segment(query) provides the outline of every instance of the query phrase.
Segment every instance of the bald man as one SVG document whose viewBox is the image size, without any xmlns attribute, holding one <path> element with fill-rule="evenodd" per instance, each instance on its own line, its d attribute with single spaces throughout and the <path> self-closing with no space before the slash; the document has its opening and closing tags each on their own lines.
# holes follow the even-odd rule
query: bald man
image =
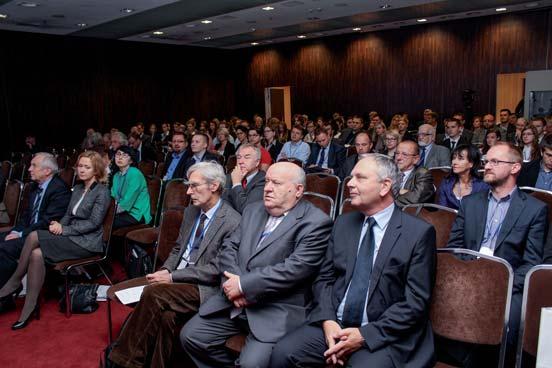
<svg viewBox="0 0 552 368">
<path fill-rule="evenodd" d="M 307 309 L 311 301 L 311 286 L 324 256 L 330 234 L 332 223 L 329 217 L 309 202 L 302 200 L 306 180 L 304 171 L 296 165 L 282 161 L 271 166 L 266 173 L 263 200 L 251 204 L 244 209 L 239 227 L 222 245 L 219 268 L 223 278 L 223 292 L 214 296 L 201 306 L 198 314 L 191 319 L 183 329 L 180 336 L 183 347 L 198 367 L 268 367 L 273 346 L 284 335 L 302 324 L 306 319 Z M 248 333 L 246 343 L 237 362 L 224 346 L 228 338 L 242 332 Z"/>
</svg>

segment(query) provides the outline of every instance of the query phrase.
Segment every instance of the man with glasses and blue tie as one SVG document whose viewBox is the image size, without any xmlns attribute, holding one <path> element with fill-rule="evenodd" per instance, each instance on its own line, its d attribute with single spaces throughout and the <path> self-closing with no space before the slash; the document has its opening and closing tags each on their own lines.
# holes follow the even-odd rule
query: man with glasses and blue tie
<svg viewBox="0 0 552 368">
<path fill-rule="evenodd" d="M 448 244 L 448 248 L 465 248 L 504 259 L 510 263 L 514 272 L 513 295 L 512 299 L 508 337 L 509 349 L 515 349 L 521 308 L 521 303 L 525 277 L 530 268 L 543 262 L 544 241 L 548 226 L 547 208 L 546 204 L 523 192 L 515 185 L 522 166 L 522 157 L 518 149 L 509 143 L 499 142 L 488 151 L 484 167 L 484 181 L 491 186 L 491 190 L 474 193 L 462 199 L 459 211 L 451 232 Z M 470 359 L 478 366 L 490 366 L 491 362 L 477 362 L 476 360 L 490 355 L 466 352 L 455 354 L 455 359 L 465 362 Z"/>
<path fill-rule="evenodd" d="M 357 210 L 338 217 L 333 228 L 325 258 L 317 278 L 313 284 L 314 306 L 305 324 L 295 331 L 283 337 L 274 348 L 270 364 L 271 368 L 344 366 L 358 368 L 372 367 L 383 368 L 401 367 L 418 368 L 433 366 L 434 360 L 433 335 L 429 320 L 429 308 L 435 276 L 435 229 L 425 222 L 401 211 L 394 203 L 400 184 L 400 171 L 391 158 L 380 154 L 370 154 L 358 162 L 352 172 L 352 178 L 348 183 L 352 205 Z"/>
<path fill-rule="evenodd" d="M 226 179 L 222 166 L 214 162 L 201 162 L 192 166 L 188 171 L 188 191 L 192 205 L 186 208 L 178 239 L 170 255 L 160 270 L 146 276 L 149 286 L 145 288 L 138 305 L 122 331 L 110 355 L 109 359 L 120 367 L 165 367 L 171 359 L 173 342 L 183 322 L 197 311 L 201 303 L 218 292 L 220 283 L 219 254 L 222 243 L 239 224 L 240 216 L 230 205 L 220 198 Z"/>
<path fill-rule="evenodd" d="M 433 184 L 433 178 L 431 174 L 425 167 L 417 166 L 420 159 L 420 152 L 418 144 L 413 141 L 403 141 L 397 147 L 395 154 L 395 161 L 401 173 L 401 182 L 399 195 L 394 198 L 398 206 L 402 206 L 421 203 L 431 202 L 435 192 L 435 188 Z"/>
<path fill-rule="evenodd" d="M 47 230 L 51 221 L 59 221 L 65 213 L 71 197 L 71 193 L 64 181 L 57 176 L 58 165 L 55 157 L 51 153 L 39 152 L 33 158 L 28 170 L 33 183 L 29 196 L 28 206 L 19 218 L 18 222 L 10 231 L 0 234 L 0 287 L 5 284 L 16 268 L 26 236 L 33 231 L 38 229 Z M 0 312 L 15 307 L 11 300 L 6 303 L 0 304 Z"/>
</svg>

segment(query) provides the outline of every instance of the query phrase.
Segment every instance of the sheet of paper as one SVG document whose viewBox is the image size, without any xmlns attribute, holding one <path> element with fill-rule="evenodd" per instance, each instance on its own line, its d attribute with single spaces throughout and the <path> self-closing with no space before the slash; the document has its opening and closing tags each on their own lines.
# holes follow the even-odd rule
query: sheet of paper
<svg viewBox="0 0 552 368">
<path fill-rule="evenodd" d="M 538 348 L 536 366 L 538 368 L 552 368 L 552 308 L 548 307 L 549 308 L 541 308 L 541 316 L 539 332 Z"/>
<path fill-rule="evenodd" d="M 99 285 L 97 291 L 97 296 L 96 301 L 106 301 L 107 299 L 107 290 L 109 289 L 110 285 Z"/>
<path fill-rule="evenodd" d="M 144 288 L 147 285 L 144 285 L 135 287 L 125 289 L 115 292 L 115 294 L 123 304 L 127 305 L 125 304 L 135 303 L 139 301 Z"/>
</svg>

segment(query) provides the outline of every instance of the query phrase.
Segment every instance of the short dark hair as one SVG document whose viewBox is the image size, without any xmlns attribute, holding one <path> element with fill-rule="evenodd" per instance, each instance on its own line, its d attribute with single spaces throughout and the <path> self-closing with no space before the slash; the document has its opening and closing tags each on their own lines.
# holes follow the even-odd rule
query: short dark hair
<svg viewBox="0 0 552 368">
<path fill-rule="evenodd" d="M 300 131 L 303 137 L 305 135 L 305 131 L 303 127 L 299 124 L 295 124 L 292 128 L 292 129 L 296 129 Z"/>
<path fill-rule="evenodd" d="M 508 112 L 509 115 L 513 114 L 512 113 L 510 109 L 504 108 L 505 109 L 501 109 L 500 112 L 504 112 L 504 111 Z"/>
<path fill-rule="evenodd" d="M 552 149 L 552 134 L 546 134 L 542 139 L 539 146 L 540 146 L 541 151 L 544 151 L 544 149 Z"/>
<path fill-rule="evenodd" d="M 251 131 L 255 131 L 258 135 L 262 137 L 263 135 L 263 129 L 258 128 L 254 127 L 249 127 L 248 130 L 248 134 Z"/>
<path fill-rule="evenodd" d="M 481 155 L 479 151 L 475 146 L 468 144 L 462 144 L 455 147 L 451 154 L 451 162 L 454 157 L 458 157 L 463 151 L 467 151 L 467 157 L 466 157 L 469 162 L 473 164 L 472 168 L 470 170 L 470 176 L 480 178 L 479 171 L 481 167 Z M 456 175 L 452 173 L 450 175 Z"/>
<path fill-rule="evenodd" d="M 193 136 L 198 136 L 203 137 L 206 143 L 209 144 L 210 139 L 208 135 L 204 133 L 198 132 L 200 133 L 197 133 Z"/>
<path fill-rule="evenodd" d="M 131 132 L 133 133 L 130 133 L 128 137 L 129 139 L 132 138 L 136 140 L 141 140 L 140 135 L 140 134 L 136 132 Z"/>
<path fill-rule="evenodd" d="M 242 125 L 237 125 L 239 126 L 236 126 L 234 130 L 237 132 L 239 130 L 243 132 L 243 133 L 247 135 L 247 134 L 249 130 L 248 128 Z"/>
<path fill-rule="evenodd" d="M 321 134 L 325 134 L 328 135 L 328 133 L 325 129 L 321 128 L 316 128 L 315 132 L 315 136 L 317 136 Z"/>
</svg>

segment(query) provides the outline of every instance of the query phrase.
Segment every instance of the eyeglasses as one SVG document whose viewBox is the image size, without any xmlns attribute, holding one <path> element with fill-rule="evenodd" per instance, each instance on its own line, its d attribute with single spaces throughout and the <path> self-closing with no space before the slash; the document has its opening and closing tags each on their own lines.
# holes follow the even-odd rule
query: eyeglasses
<svg viewBox="0 0 552 368">
<path fill-rule="evenodd" d="M 185 184 L 190 188 L 193 190 L 195 190 L 200 186 L 206 184 L 208 184 L 208 182 L 199 183 L 187 181 L 184 181 L 184 185 Z"/>
<path fill-rule="evenodd" d="M 433 134 L 429 133 L 420 132 L 416 134 L 418 135 L 416 136 L 430 136 Z"/>
<path fill-rule="evenodd" d="M 129 157 L 131 156 L 126 153 L 122 152 L 118 151 L 120 152 L 116 152 L 115 156 L 117 157 L 124 158 L 131 158 Z"/>
<path fill-rule="evenodd" d="M 396 156 L 400 156 L 413 157 L 418 156 L 418 154 L 414 154 L 402 152 L 397 151 L 395 154 Z"/>
<path fill-rule="evenodd" d="M 253 134 L 248 134 L 249 137 L 256 137 L 260 135 L 256 133 L 255 133 Z"/>
<path fill-rule="evenodd" d="M 500 164 L 514 164 L 517 162 L 509 161 L 500 160 L 494 159 L 488 160 L 484 159 L 486 160 L 482 160 L 483 167 L 487 165 L 487 163 L 491 165 L 489 166 L 496 167 Z"/>
<path fill-rule="evenodd" d="M 386 137 L 385 140 L 388 141 L 395 141 L 398 139 L 394 137 Z"/>
<path fill-rule="evenodd" d="M 243 159 L 247 159 L 247 160 L 252 158 L 254 156 L 250 154 L 245 154 L 247 155 L 237 155 L 236 158 L 238 160 Z"/>
</svg>

